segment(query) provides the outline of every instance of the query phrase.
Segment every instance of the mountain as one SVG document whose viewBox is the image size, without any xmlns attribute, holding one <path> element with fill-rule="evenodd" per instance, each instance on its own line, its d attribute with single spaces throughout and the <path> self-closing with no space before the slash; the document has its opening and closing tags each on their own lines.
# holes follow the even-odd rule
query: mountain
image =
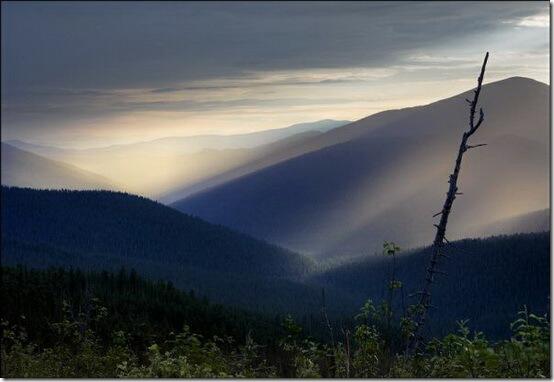
<svg viewBox="0 0 554 382">
<path fill-rule="evenodd" d="M 13 139 L 15 140 L 7 140 L 2 143 L 4 143 L 17 148 L 37 155 L 46 157 L 52 159 L 54 159 L 64 153 L 72 151 L 72 150 L 51 146 L 44 145 L 40 145 L 26 142 L 21 140 Z"/>
<path fill-rule="evenodd" d="M 175 151 L 181 153 L 192 153 L 208 149 L 215 150 L 250 148 L 270 143 L 298 134 L 309 132 L 325 132 L 352 122 L 345 120 L 324 119 L 319 121 L 295 124 L 288 127 L 264 130 L 250 133 L 223 135 L 204 135 L 177 137 L 167 137 L 141 142 L 86 149 L 67 149 L 51 146 L 34 144 L 19 140 L 9 140 L 5 142 L 21 149 L 48 156 L 69 155 L 69 154 L 110 152 L 132 150 L 150 151 L 154 150 Z"/>
<path fill-rule="evenodd" d="M 118 188 L 111 181 L 104 177 L 68 164 L 62 162 L 49 159 L 17 148 L 5 143 L 1 143 L 1 181 L 3 185 L 38 188 L 59 189 L 113 189 Z"/>
<path fill-rule="evenodd" d="M 2 187 L 2 236 L 13 241 L 47 244 L 63 251 L 120 257 L 131 257 L 151 261 L 162 259 L 166 262 L 241 274 L 253 273 L 270 276 L 288 276 L 304 273 L 311 262 L 297 254 L 232 231 L 186 215 L 147 199 L 123 193 L 100 191 L 44 191 Z"/>
<path fill-rule="evenodd" d="M 261 169 L 290 158 L 296 156 L 296 149 L 322 133 L 315 131 L 309 131 L 291 136 L 272 143 L 249 149 L 221 150 L 205 150 L 199 153 L 183 156 L 183 163 L 188 163 L 187 170 L 189 174 L 191 169 L 196 169 L 195 176 L 185 175 L 182 171 L 177 178 L 176 186 L 165 188 L 168 190 L 155 198 L 165 204 L 169 204 L 205 189 L 210 188 Z"/>
<path fill-rule="evenodd" d="M 295 157 L 200 192 L 172 204 L 177 209 L 270 241 L 302 253 L 318 256 L 356 255 L 377 251 L 383 240 L 395 240 L 403 247 L 419 246 L 431 242 L 434 232 L 432 215 L 441 208 L 462 132 L 467 129 L 468 108 L 465 99 L 471 95 L 470 91 L 427 105 L 379 113 L 319 135 L 297 147 Z M 481 95 L 481 104 L 485 112 L 485 122 L 472 141 L 476 143 L 487 143 L 488 147 L 473 149 L 464 159 L 459 183 L 462 194 L 456 201 L 449 224 L 448 235 L 449 240 L 466 237 L 477 222 L 484 224 L 549 207 L 549 86 L 527 78 L 515 77 L 484 85 Z"/>
<path fill-rule="evenodd" d="M 314 267 L 313 261 L 300 255 L 220 226 L 213 225 L 142 197 L 107 191 L 50 191 L 2 187 L 1 197 L 2 247 L 3 265 L 25 264 L 37 268 L 55 266 L 117 271 L 121 267 L 132 268 L 150 278 L 171 280 L 178 287 L 187 290 L 192 289 L 219 302 L 269 312 L 318 312 L 320 305 L 321 289 L 299 281 Z M 336 295 L 334 311 L 341 312 L 349 296 Z"/>
<path fill-rule="evenodd" d="M 267 314 L 293 313 L 298 318 L 319 317 L 322 302 L 320 293 L 325 290 L 327 308 L 331 319 L 345 318 L 355 313 L 368 297 L 379 303 L 384 293 L 391 264 L 389 258 L 367 257 L 332 266 L 318 264 L 306 257 L 256 239 L 184 214 L 142 197 L 107 191 L 51 191 L 1 187 L 2 266 L 22 264 L 32 268 L 60 267 L 94 271 L 103 270 L 117 272 L 124 266 L 150 279 L 171 281 L 176 287 L 227 305 L 232 305 Z M 435 305 L 443 308 L 433 316 L 433 328 L 451 330 L 455 320 L 469 318 L 475 328 L 505 336 L 499 329 L 505 327 L 523 303 L 539 313 L 547 306 L 550 252 L 549 234 L 541 233 L 466 240 L 452 242 L 446 249 L 451 260 L 440 267 L 450 274 L 437 288 Z M 398 277 L 404 284 L 405 297 L 420 286 L 429 252 L 427 248 L 399 254 L 397 261 Z"/>
<path fill-rule="evenodd" d="M 327 119 L 314 122 L 296 124 L 286 127 L 259 131 L 250 133 L 226 135 L 202 135 L 186 137 L 168 137 L 155 140 L 127 145 L 117 145 L 108 147 L 103 150 L 119 150 L 129 148 L 147 150 L 154 150 L 177 151 L 181 153 L 191 153 L 203 150 L 217 150 L 250 148 L 275 142 L 282 139 L 298 134 L 315 131 L 324 132 L 350 123 L 352 121 Z"/>
<path fill-rule="evenodd" d="M 496 221 L 492 223 L 481 224 L 477 224 L 474 229 L 470 233 L 470 237 L 485 237 L 497 235 L 508 232 L 512 233 L 516 232 L 523 233 L 550 231 L 550 210 L 544 209 L 514 216 Z"/>
<path fill-rule="evenodd" d="M 201 189 L 218 183 L 216 179 L 231 179 L 238 174 L 244 174 L 260 168 L 262 161 L 265 165 L 275 163 L 271 159 L 279 152 L 286 153 L 289 146 L 294 147 L 303 142 L 348 121 L 323 120 L 317 122 L 294 125 L 286 128 L 267 130 L 255 133 L 223 136 L 212 135 L 188 137 L 169 137 L 147 142 L 80 150 L 59 148 L 29 144 L 21 141 L 9 141 L 20 148 L 80 167 L 118 181 L 126 191 L 139 194 L 166 202 L 173 202 Z M 290 158 L 285 153 L 283 158 Z"/>
<path fill-rule="evenodd" d="M 456 330 L 456 321 L 468 319 L 470 328 L 484 332 L 493 337 L 504 338 L 510 335 L 509 325 L 515 318 L 515 312 L 521 310 L 525 305 L 537 315 L 549 312 L 550 293 L 550 232 L 493 237 L 484 239 L 466 239 L 449 243 L 444 250 L 449 258 L 441 260 L 440 267 L 447 275 L 437 275 L 433 290 L 432 302 L 435 308 L 430 310 L 430 327 L 434 330 L 429 334 L 440 335 Z M 370 297 L 377 306 L 387 295 L 387 287 L 393 265 L 391 257 L 380 256 L 357 259 L 310 276 L 310 280 L 326 288 L 340 288 L 356 300 L 359 306 Z M 408 297 L 421 288 L 430 254 L 430 248 L 401 252 L 396 257 L 395 279 L 401 281 L 403 288 L 397 295 L 395 305 L 396 312 L 409 305 L 417 303 L 416 298 Z"/>
</svg>

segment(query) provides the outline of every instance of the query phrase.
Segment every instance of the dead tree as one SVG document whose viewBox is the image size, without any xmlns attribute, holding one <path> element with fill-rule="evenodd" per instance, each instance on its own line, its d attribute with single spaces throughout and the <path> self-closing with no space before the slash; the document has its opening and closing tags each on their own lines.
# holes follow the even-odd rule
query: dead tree
<svg viewBox="0 0 554 382">
<path fill-rule="evenodd" d="M 446 274 L 437 268 L 440 257 L 445 257 L 443 250 L 444 245 L 447 241 L 445 236 L 447 223 L 452 207 L 454 201 L 459 194 L 457 183 L 463 157 L 466 152 L 470 149 L 486 145 L 484 144 L 469 145 L 468 140 L 478 129 L 484 121 L 484 111 L 479 107 L 479 115 L 476 121 L 476 110 L 482 86 L 485 70 L 489 55 L 487 51 L 477 83 L 477 87 L 474 91 L 473 100 L 465 99 L 469 104 L 470 109 L 469 116 L 469 129 L 463 133 L 456 160 L 453 172 L 449 177 L 449 186 L 445 201 L 442 210 L 432 217 L 440 216 L 440 220 L 439 224 L 435 224 L 436 232 L 432 247 L 431 257 L 426 272 L 423 289 L 417 293 L 419 300 L 412 318 L 414 327 L 412 336 L 407 346 L 407 353 L 412 354 L 419 347 L 422 331 L 427 318 L 428 310 L 431 306 L 431 294 L 432 284 L 434 283 L 436 274 Z"/>
</svg>

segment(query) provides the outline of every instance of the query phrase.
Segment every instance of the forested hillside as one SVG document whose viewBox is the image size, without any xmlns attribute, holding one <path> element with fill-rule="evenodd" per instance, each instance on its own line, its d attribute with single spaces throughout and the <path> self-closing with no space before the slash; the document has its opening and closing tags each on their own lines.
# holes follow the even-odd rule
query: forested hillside
<svg viewBox="0 0 554 382">
<path fill-rule="evenodd" d="M 299 255 L 278 247 L 186 215 L 144 198 L 122 193 L 95 191 L 39 191 L 28 189 L 2 188 L 2 234 L 5 239 L 18 242 L 48 245 L 63 251 L 94 255 L 109 255 L 114 257 L 170 263 L 218 271 L 227 271 L 239 274 L 255 274 L 267 276 L 286 276 L 301 275 L 310 269 L 311 261 Z"/>
<path fill-rule="evenodd" d="M 188 216 L 143 198 L 114 192 L 44 191 L 3 187 L 2 192 L 2 266 L 20 264 L 24 267 L 3 269 L 3 300 L 10 308 L 2 315 L 5 338 L 2 360 L 8 376 L 103 376 L 144 377 L 279 376 L 287 377 L 348 376 L 368 377 L 383 376 L 548 376 L 548 321 L 540 316 L 549 310 L 550 233 L 525 234 L 452 242 L 446 247 L 450 260 L 441 267 L 447 273 L 434 290 L 434 306 L 426 333 L 427 345 L 420 358 L 402 359 L 403 344 L 410 328 L 403 319 L 414 302 L 409 296 L 420 287 L 429 249 L 399 252 L 394 264 L 389 256 L 367 256 L 338 264 L 313 262 L 291 252 Z M 401 287 L 391 300 L 387 300 L 393 266 Z M 532 316 L 525 309 L 515 326 L 509 327 L 524 307 L 539 316 Z M 455 335 L 459 320 L 468 320 Z M 212 304 L 203 296 L 229 306 Z M 472 336 L 473 329 L 485 333 Z M 468 352 L 476 357 L 468 360 Z"/>
<path fill-rule="evenodd" d="M 433 304 L 437 307 L 431 311 L 430 334 L 442 334 L 452 331 L 456 320 L 467 319 L 470 328 L 482 331 L 495 338 L 505 338 L 509 333 L 508 323 L 514 319 L 514 312 L 526 305 L 536 313 L 548 313 L 550 304 L 550 232 L 492 237 L 485 239 L 467 239 L 449 243 L 445 248 L 445 254 L 450 257 L 441 261 L 440 268 L 447 275 L 438 275 L 436 284 L 433 290 Z M 392 259 L 383 256 L 358 259 L 311 276 L 311 280 L 323 286 L 339 288 L 356 297 L 360 304 L 369 297 L 376 303 L 386 298 L 393 265 Z M 395 301 L 398 311 L 417 300 L 408 296 L 421 288 L 431 248 L 398 253 L 395 267 L 396 279 L 402 281 L 403 289 Z"/>
<path fill-rule="evenodd" d="M 14 378 L 45 377 L 130 377 L 134 378 L 155 377 L 203 378 L 214 377 L 359 377 L 545 377 L 549 375 L 549 343 L 548 320 L 524 310 L 513 324 L 510 341 L 489 342 L 483 334 L 473 334 L 462 324 L 457 332 L 431 341 L 417 357 L 402 356 L 404 329 L 393 335 L 383 325 L 385 316 L 371 304 L 365 304 L 356 319 L 336 333 L 335 340 L 318 340 L 310 336 L 306 326 L 300 326 L 289 316 L 271 319 L 216 305 L 174 288 L 171 283 L 146 281 L 132 271 L 86 273 L 76 270 L 49 269 L 41 271 L 3 267 L 2 272 L 2 301 L 11 309 L 1 311 L 3 337 L 1 353 L 2 376 Z"/>
<path fill-rule="evenodd" d="M 24 264 L 38 269 L 53 266 L 118 271 L 121 267 L 135 268 L 138 273 L 150 278 L 170 280 L 179 288 L 194 291 L 215 301 L 271 314 L 292 313 L 300 319 L 318 318 L 322 304 L 322 289 L 325 289 L 327 310 L 332 319 L 340 319 L 353 313 L 368 297 L 377 302 L 383 298 L 391 268 L 390 260 L 377 255 L 330 267 L 313 261 L 294 253 L 218 226 L 207 223 L 146 199 L 126 194 L 107 192 L 45 191 L 13 188 L 2 188 L 2 252 L 4 265 Z M 526 304 L 539 313 L 547 310 L 549 294 L 548 284 L 550 259 L 548 233 L 506 236 L 453 242 L 446 248 L 452 259 L 441 266 L 449 275 L 441 279 L 434 300 L 439 309 L 432 312 L 433 334 L 449 332 L 457 319 L 470 319 L 470 326 L 497 337 L 507 337 L 507 324 L 519 308 Z M 406 296 L 420 288 L 428 256 L 427 249 L 399 254 L 397 266 L 398 277 L 404 284 L 405 306 L 412 301 Z"/>
<path fill-rule="evenodd" d="M 194 332 L 208 337 L 226 334 L 243 341 L 249 333 L 257 340 L 267 342 L 280 336 L 279 317 L 270 320 L 266 317 L 234 308 L 211 303 L 206 298 L 196 295 L 193 291 L 187 292 L 178 289 L 170 282 L 161 280 L 153 281 L 144 279 L 133 270 L 127 270 L 123 268 L 116 272 L 98 271 L 83 271 L 79 269 L 49 268 L 40 270 L 20 266 L 2 268 L 3 296 L 4 305 L 12 307 L 2 313 L 2 318 L 13 324 L 25 326 L 27 333 L 41 343 L 54 340 L 44 335 L 48 332 L 48 322 L 63 321 L 66 314 L 76 317 L 101 305 L 109 313 L 103 326 L 106 336 L 111 331 L 123 330 L 129 332 L 142 341 L 150 341 L 165 337 L 171 332 L 182 330 L 185 324 Z"/>
<path fill-rule="evenodd" d="M 321 304 L 321 288 L 298 281 L 316 266 L 313 261 L 295 253 L 219 226 L 204 222 L 144 198 L 122 193 L 87 191 L 44 191 L 4 187 L 1 194 L 2 208 L 2 251 L 4 264 L 25 264 L 35 267 L 55 266 L 117 271 L 120 267 L 134 268 L 141 274 L 151 278 L 171 280 L 178 287 L 187 290 L 192 289 L 219 302 L 270 312 L 285 311 L 301 314 L 307 311 L 318 312 Z M 352 299 L 331 289 L 328 293 L 334 297 L 329 309 L 337 314 L 352 304 Z"/>
</svg>

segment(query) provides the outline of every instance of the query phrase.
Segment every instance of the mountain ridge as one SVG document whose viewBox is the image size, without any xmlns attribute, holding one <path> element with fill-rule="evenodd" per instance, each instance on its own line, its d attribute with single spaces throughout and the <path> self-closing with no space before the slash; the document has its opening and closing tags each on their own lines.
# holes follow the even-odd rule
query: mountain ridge
<svg viewBox="0 0 554 382">
<path fill-rule="evenodd" d="M 19 186 L 24 186 L 45 189 L 117 189 L 120 187 L 115 185 L 113 181 L 105 177 L 64 162 L 47 158 L 18 148 L 2 142 L 1 149 L 2 185 Z"/>
<path fill-rule="evenodd" d="M 452 161 L 462 133 L 467 127 L 467 105 L 464 100 L 471 91 L 465 92 L 424 106 L 379 113 L 320 135 L 308 141 L 302 154 L 173 203 L 175 208 L 277 243 L 301 253 L 327 256 L 346 251 L 350 254 L 376 249 L 382 240 L 399 240 L 404 247 L 421 245 L 431 241 L 432 227 L 430 216 L 443 203 L 442 186 L 451 171 Z M 525 78 L 511 78 L 484 85 L 481 98 L 485 114 L 485 123 L 475 139 L 477 143 L 486 142 L 489 146 L 471 152 L 464 164 L 461 179 L 464 195 L 456 204 L 450 229 L 454 238 L 462 238 L 471 220 L 490 221 L 548 206 L 548 86 Z M 409 194 L 407 190 L 419 190 L 417 194 Z M 487 198 L 476 198 L 482 192 Z"/>
<path fill-rule="evenodd" d="M 187 195 L 189 188 L 199 190 L 205 182 L 210 184 L 218 181 L 219 177 L 226 179 L 238 172 L 250 171 L 249 166 L 258 169 L 264 157 L 269 157 L 277 152 L 287 152 L 287 146 L 293 147 L 311 137 L 345 123 L 347 121 L 329 120 L 297 124 L 284 128 L 239 135 L 187 137 L 172 137 L 132 144 L 90 149 L 63 149 L 17 142 L 22 149 L 31 151 L 43 156 L 75 165 L 83 169 L 100 174 L 112 179 L 117 179 L 127 191 L 167 202 L 177 200 Z"/>
<path fill-rule="evenodd" d="M 217 302 L 270 313 L 293 313 L 318 312 L 321 292 L 320 287 L 300 282 L 302 278 L 316 265 L 312 260 L 283 248 L 187 215 L 149 199 L 121 192 L 101 191 L 54 191 L 2 186 L 1 195 L 2 260 L 4 265 L 24 264 L 36 268 L 57 267 L 117 271 L 122 267 L 135 270 L 147 278 L 169 280 L 183 290 L 194 290 Z M 349 299 L 347 295 L 331 288 L 326 292 L 336 301 L 328 307 L 333 314 L 341 312 Z"/>
</svg>

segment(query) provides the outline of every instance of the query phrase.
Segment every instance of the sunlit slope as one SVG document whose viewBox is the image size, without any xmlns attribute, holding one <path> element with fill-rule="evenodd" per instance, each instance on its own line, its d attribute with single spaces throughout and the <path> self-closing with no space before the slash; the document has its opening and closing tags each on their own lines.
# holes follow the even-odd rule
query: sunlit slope
<svg viewBox="0 0 554 382">
<path fill-rule="evenodd" d="M 99 175 L 62 162 L 53 160 L 25 151 L 4 143 L 1 143 L 1 181 L 3 185 L 48 189 L 116 189 L 117 187 L 109 180 Z"/>
<path fill-rule="evenodd" d="M 318 255 L 332 255 L 370 253 L 380 247 L 382 240 L 395 240 L 405 247 L 426 244 L 432 239 L 434 232 L 432 215 L 440 210 L 462 132 L 467 128 L 468 110 L 466 101 L 469 92 L 424 106 L 382 113 L 333 130 L 309 141 L 304 149 L 308 153 L 192 196 L 174 204 L 176 208 L 303 252 Z M 477 223 L 484 224 L 549 207 L 549 167 L 548 86 L 533 80 L 517 77 L 485 85 L 481 96 L 486 121 L 473 139 L 473 143 L 487 143 L 488 146 L 472 150 L 466 155 L 459 182 L 461 194 L 456 201 L 447 232 L 450 239 L 465 237 Z M 316 146 L 323 147 L 309 153 Z"/>
<path fill-rule="evenodd" d="M 191 165 L 187 166 L 188 170 L 196 169 L 194 176 L 180 176 L 174 186 L 165 188 L 168 190 L 157 197 L 162 203 L 171 203 L 208 188 L 214 187 L 221 184 L 299 155 L 298 150 L 303 150 L 305 144 L 321 134 L 316 130 L 297 134 L 269 144 L 250 149 L 209 151 L 191 155 L 187 158 L 194 156 L 196 160 L 188 161 Z"/>
<path fill-rule="evenodd" d="M 118 180 L 125 185 L 125 190 L 134 193 L 156 198 L 167 196 L 173 201 L 187 195 L 186 188 L 193 186 L 197 186 L 207 179 L 254 161 L 267 153 L 275 143 L 252 148 L 202 149 L 192 152 L 182 149 L 177 145 L 170 146 L 163 145 L 142 143 L 140 144 L 95 149 L 79 150 L 64 150 L 42 147 L 34 149 L 43 151 L 50 157 L 79 166 L 90 171 L 94 171 Z M 312 133 L 304 133 L 284 139 L 288 141 L 299 139 Z M 171 198 L 173 194 L 177 195 Z"/>
<path fill-rule="evenodd" d="M 299 124 L 284 128 L 267 130 L 248 134 L 226 135 L 210 135 L 186 137 L 170 137 L 139 143 L 80 150 L 33 145 L 19 141 L 14 141 L 13 145 L 53 159 L 69 163 L 118 181 L 127 191 L 155 198 L 165 202 L 172 202 L 214 183 L 213 179 L 223 174 L 223 180 L 233 179 L 238 174 L 251 172 L 262 167 L 262 163 L 271 164 L 276 163 L 272 158 L 276 152 L 287 152 L 288 148 L 331 129 L 348 123 L 348 121 L 324 120 L 316 122 Z M 285 154 L 283 158 L 287 159 L 291 156 Z M 239 173 L 232 171 L 241 168 Z"/>
</svg>

